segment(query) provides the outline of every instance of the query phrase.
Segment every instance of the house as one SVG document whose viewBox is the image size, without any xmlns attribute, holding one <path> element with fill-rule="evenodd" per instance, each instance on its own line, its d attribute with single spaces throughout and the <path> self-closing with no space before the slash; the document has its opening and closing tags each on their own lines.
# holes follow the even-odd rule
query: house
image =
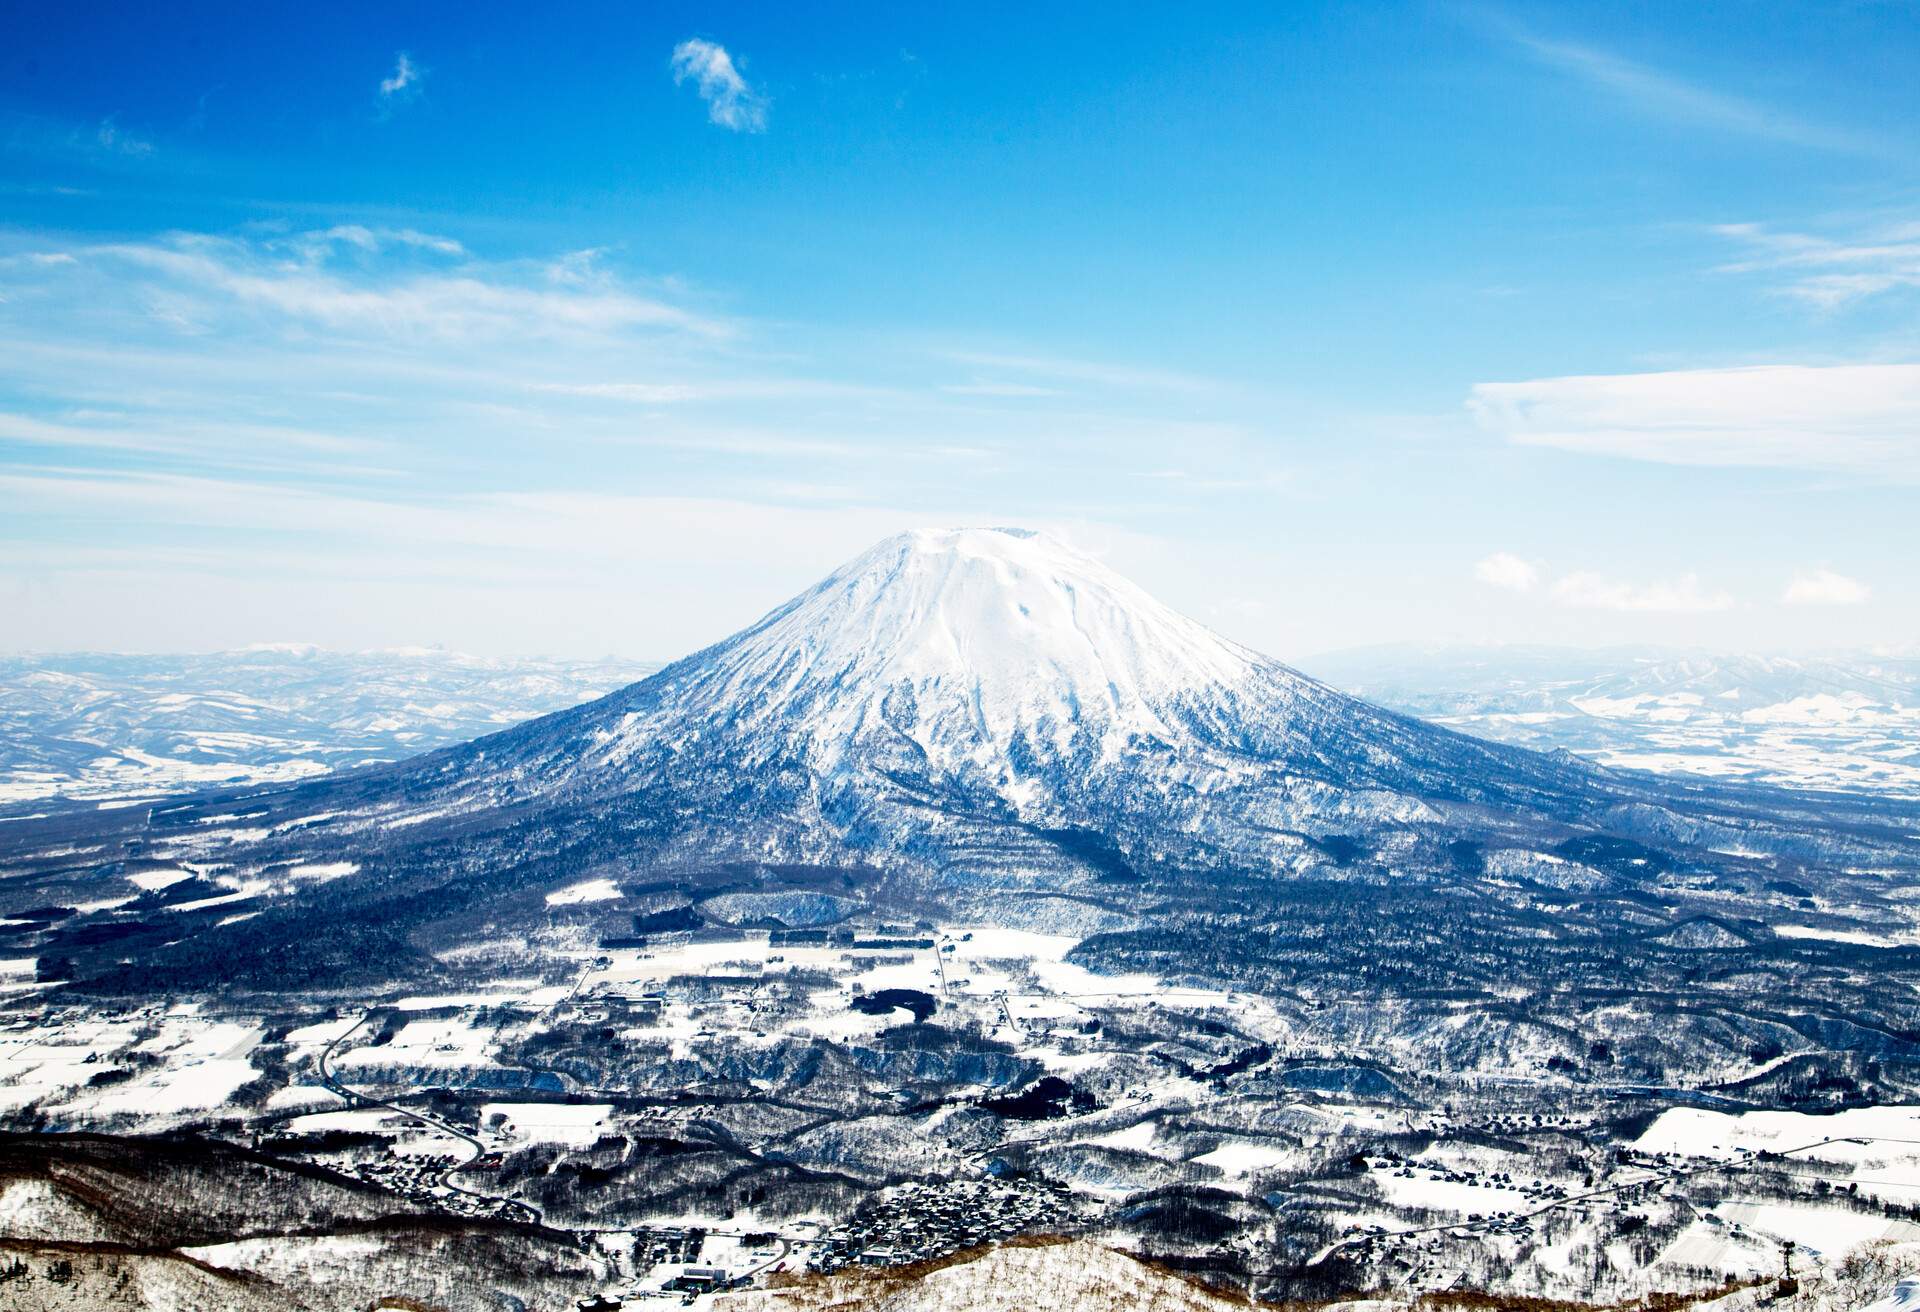
<svg viewBox="0 0 1920 1312">
<path fill-rule="evenodd" d="M 694 1293 L 704 1293 L 725 1288 L 731 1283 L 729 1275 L 723 1268 L 688 1266 L 665 1287 L 670 1290 Z"/>
</svg>

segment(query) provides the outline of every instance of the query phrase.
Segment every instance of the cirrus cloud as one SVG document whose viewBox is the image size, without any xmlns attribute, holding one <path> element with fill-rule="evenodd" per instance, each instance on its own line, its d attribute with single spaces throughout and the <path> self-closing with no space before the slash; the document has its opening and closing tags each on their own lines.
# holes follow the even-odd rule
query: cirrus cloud
<svg viewBox="0 0 1920 1312">
<path fill-rule="evenodd" d="M 1769 275 L 1778 280 L 1777 292 L 1828 312 L 1867 298 L 1920 289 L 1920 225 L 1910 221 L 1879 226 L 1835 237 L 1773 228 L 1756 222 L 1715 225 L 1713 233 L 1745 247 L 1746 257 L 1719 266 L 1720 273 Z"/>
<path fill-rule="evenodd" d="M 462 264 L 368 269 L 335 261 L 338 249 L 378 253 L 389 248 L 454 259 L 466 253 L 458 242 L 409 229 L 391 230 L 347 225 L 271 241 L 177 233 L 146 240 L 77 247 L 69 251 L 78 269 L 138 281 L 152 314 L 196 333 L 243 312 L 294 330 L 317 328 L 384 339 L 443 339 L 604 336 L 632 330 L 673 331 L 712 338 L 726 335 L 728 326 L 607 277 L 586 281 L 558 278 L 539 266 Z"/>
</svg>

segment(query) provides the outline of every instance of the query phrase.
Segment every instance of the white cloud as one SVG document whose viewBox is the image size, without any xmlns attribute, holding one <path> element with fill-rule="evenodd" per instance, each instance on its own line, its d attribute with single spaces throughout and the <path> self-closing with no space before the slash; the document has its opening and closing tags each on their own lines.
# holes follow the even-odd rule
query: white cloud
<svg viewBox="0 0 1920 1312">
<path fill-rule="evenodd" d="M 1841 239 L 1774 229 L 1759 224 L 1742 223 L 1717 225 L 1712 231 L 1746 248 L 1746 258 L 1719 266 L 1723 273 L 1775 273 L 1782 276 L 1781 293 L 1825 310 L 1893 291 L 1920 288 L 1920 225 L 1909 223 L 1882 226 Z"/>
<path fill-rule="evenodd" d="M 1594 571 L 1574 571 L 1554 580 L 1543 595 L 1553 603 L 1567 608 L 1624 612 L 1699 612 L 1728 610 L 1735 601 L 1726 591 L 1706 589 L 1696 574 L 1688 573 L 1672 579 L 1638 583 L 1616 580 Z M 1495 552 L 1476 563 L 1473 576 L 1481 584 L 1527 595 L 1539 589 L 1547 576 L 1544 565 L 1508 552 Z"/>
<path fill-rule="evenodd" d="M 1774 365 L 1616 375 L 1577 376 L 1475 385 L 1467 407 L 1482 427 L 1514 443 L 1679 465 L 1768 467 L 1920 473 L 1920 364 L 1814 366 Z"/>
<path fill-rule="evenodd" d="M 230 465 L 248 458 L 274 457 L 283 463 L 288 455 L 332 455 L 365 453 L 378 448 L 373 442 L 304 429 L 258 424 L 238 424 L 200 418 L 187 425 L 107 413 L 71 416 L 84 422 L 58 422 L 0 410 L 0 445 L 130 452 L 164 455 L 211 455 Z"/>
<path fill-rule="evenodd" d="M 1497 552 L 1477 562 L 1474 568 L 1474 576 L 1480 583 L 1514 592 L 1525 593 L 1535 588 L 1541 580 L 1541 569 L 1535 564 L 1509 552 Z"/>
<path fill-rule="evenodd" d="M 1796 572 L 1782 594 L 1782 603 L 1789 605 L 1855 605 L 1865 603 L 1871 595 L 1869 588 L 1862 582 L 1828 569 L 1820 568 Z"/>
<path fill-rule="evenodd" d="M 1726 610 L 1733 607 L 1735 601 L 1726 591 L 1705 589 L 1697 576 L 1689 573 L 1673 579 L 1637 584 L 1609 579 L 1597 572 L 1584 571 L 1567 574 L 1553 584 L 1549 594 L 1556 603 L 1573 608 L 1633 612 L 1701 612 Z"/>
<path fill-rule="evenodd" d="M 533 390 L 558 394 L 649 405 L 669 404 L 702 399 L 707 393 L 691 385 L 676 383 L 615 382 L 611 383 L 532 383 Z"/>
<path fill-rule="evenodd" d="M 743 79 L 727 49 L 719 45 L 696 37 L 682 42 L 674 49 L 670 64 L 675 85 L 692 80 L 699 95 L 707 103 L 709 121 L 734 131 L 762 132 L 766 123 L 766 100 Z"/>
<path fill-rule="evenodd" d="M 378 89 L 381 100 L 388 104 L 405 101 L 419 94 L 419 89 L 424 73 L 412 60 L 407 52 L 398 52 L 392 73 L 380 81 Z"/>
</svg>

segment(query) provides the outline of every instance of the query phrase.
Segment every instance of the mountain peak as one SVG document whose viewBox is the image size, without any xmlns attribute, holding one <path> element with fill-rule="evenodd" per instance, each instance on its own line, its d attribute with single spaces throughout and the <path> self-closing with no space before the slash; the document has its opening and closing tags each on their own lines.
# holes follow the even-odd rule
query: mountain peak
<svg viewBox="0 0 1920 1312">
<path fill-rule="evenodd" d="M 1082 719 L 1099 704 L 1150 703 L 1183 690 L 1236 684 L 1258 658 L 1163 604 L 1097 560 L 1050 536 L 1024 529 L 964 528 L 915 531 L 885 540 L 740 636 L 740 647 L 790 668 L 796 656 L 843 695 L 863 684 L 875 694 L 900 686 L 958 694 L 991 721 L 993 711 L 1057 712 L 1062 719 Z M 984 727 L 1011 730 L 1010 721 Z"/>
<path fill-rule="evenodd" d="M 830 771 L 856 747 L 881 741 L 904 747 L 937 769 L 986 777 L 997 788 L 1022 771 L 1015 761 L 1111 762 L 1142 745 L 1184 743 L 1257 684 L 1298 677 L 1173 610 L 1097 560 L 1050 535 L 1019 528 L 917 529 L 885 539 L 741 633 L 665 671 L 651 690 L 654 713 L 630 723 L 629 744 L 686 734 L 741 736 L 754 754 L 794 749 L 816 769 Z"/>
<path fill-rule="evenodd" d="M 1088 569 L 1104 571 L 1105 567 L 1092 557 L 1049 534 L 1027 528 L 999 526 L 966 527 L 913 529 L 885 538 L 834 572 L 836 576 L 852 571 L 887 568 L 887 562 L 905 560 L 998 560 L 1017 568 L 1043 568 L 1066 574 Z"/>
</svg>

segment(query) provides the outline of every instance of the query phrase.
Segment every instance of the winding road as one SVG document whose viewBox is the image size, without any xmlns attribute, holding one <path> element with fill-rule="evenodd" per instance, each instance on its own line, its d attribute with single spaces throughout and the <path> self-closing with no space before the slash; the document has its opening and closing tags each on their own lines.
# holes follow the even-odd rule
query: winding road
<svg viewBox="0 0 1920 1312">
<path fill-rule="evenodd" d="M 466 1159 L 440 1171 L 439 1184 L 449 1191 L 499 1208 L 495 1215 L 544 1226 L 544 1217 L 538 1208 L 524 1201 L 467 1188 L 452 1178 L 454 1174 L 475 1162 L 487 1152 L 487 1146 L 476 1136 L 450 1123 L 429 1115 L 358 1091 L 341 1082 L 333 1072 L 331 1064 L 337 1049 L 371 1019 L 371 1011 L 327 1044 L 318 1058 L 318 1073 L 322 1085 L 352 1105 L 378 1108 L 393 1112 L 460 1141 L 471 1150 Z"/>
</svg>

